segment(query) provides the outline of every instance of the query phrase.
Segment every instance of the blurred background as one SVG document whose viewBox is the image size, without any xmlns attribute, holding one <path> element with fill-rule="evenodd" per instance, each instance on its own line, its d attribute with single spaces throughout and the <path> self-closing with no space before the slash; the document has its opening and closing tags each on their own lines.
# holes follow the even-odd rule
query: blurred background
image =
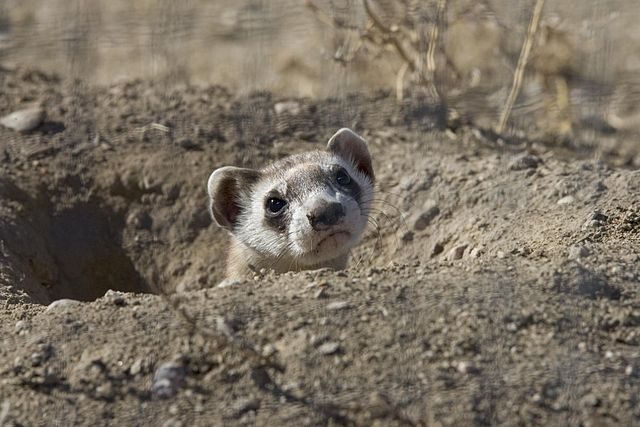
<svg viewBox="0 0 640 427">
<path fill-rule="evenodd" d="M 155 80 L 167 86 L 221 84 L 241 95 L 262 89 L 282 96 L 344 99 L 349 93 L 385 91 L 402 103 L 410 99 L 443 107 L 442 125 L 469 122 L 486 129 L 496 129 L 508 98 L 521 49 L 537 4 L 537 0 L 435 0 L 431 1 L 399 0 L 311 0 L 179 1 L 4 0 L 0 5 L 0 65 L 6 68 L 27 65 L 90 84 L 107 85 L 138 78 Z M 562 0 L 544 3 L 535 31 L 530 34 L 531 50 L 507 125 L 500 133 L 520 137 L 537 138 L 582 146 L 600 145 L 609 150 L 634 152 L 636 136 L 640 128 L 640 73 L 640 3 L 634 0 Z M 635 155 L 627 155 L 622 162 L 635 167 Z"/>
</svg>

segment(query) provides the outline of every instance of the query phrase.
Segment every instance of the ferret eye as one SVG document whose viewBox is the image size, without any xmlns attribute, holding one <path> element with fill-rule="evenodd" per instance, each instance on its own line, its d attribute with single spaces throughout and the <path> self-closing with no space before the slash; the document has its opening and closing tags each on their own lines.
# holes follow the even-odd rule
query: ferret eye
<svg viewBox="0 0 640 427">
<path fill-rule="evenodd" d="M 288 203 L 284 200 L 277 198 L 269 198 L 267 201 L 267 209 L 271 214 L 275 214 L 279 213 L 286 205 Z"/>
<path fill-rule="evenodd" d="M 336 181 L 339 185 L 344 186 L 348 186 L 351 182 L 351 178 L 348 174 L 344 169 L 339 169 L 336 175 Z"/>
</svg>

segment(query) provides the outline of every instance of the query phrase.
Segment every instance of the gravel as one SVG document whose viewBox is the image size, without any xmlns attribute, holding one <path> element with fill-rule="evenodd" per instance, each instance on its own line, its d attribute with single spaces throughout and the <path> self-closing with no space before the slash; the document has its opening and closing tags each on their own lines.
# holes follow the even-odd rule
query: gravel
<svg viewBox="0 0 640 427">
<path fill-rule="evenodd" d="M 154 373 L 153 378 L 153 383 L 151 389 L 152 393 L 156 396 L 164 399 L 172 397 L 177 394 L 179 390 L 184 384 L 186 380 L 186 369 L 183 365 L 173 362 L 166 362 L 159 366 Z"/>
</svg>

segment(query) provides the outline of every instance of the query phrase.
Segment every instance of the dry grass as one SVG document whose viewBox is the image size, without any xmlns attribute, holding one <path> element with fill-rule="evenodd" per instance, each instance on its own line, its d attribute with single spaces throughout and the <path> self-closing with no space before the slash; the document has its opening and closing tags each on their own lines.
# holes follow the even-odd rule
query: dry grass
<svg viewBox="0 0 640 427">
<path fill-rule="evenodd" d="M 504 132 L 507 123 L 515 102 L 520 91 L 525 71 L 538 29 L 544 6 L 545 0 L 536 0 L 536 2 L 532 16 L 513 77 L 513 82 L 503 110 L 501 114 L 500 119 L 496 127 L 496 132 L 500 134 Z"/>
<path fill-rule="evenodd" d="M 399 101 L 403 100 L 405 83 L 408 71 L 417 86 L 425 88 L 433 101 L 437 103 L 444 103 L 443 95 L 436 78 L 438 55 L 446 55 L 440 47 L 444 24 L 446 20 L 447 0 L 436 0 L 435 5 L 435 10 L 429 20 L 429 25 L 409 19 L 409 13 L 397 22 L 389 23 L 380 15 L 370 0 L 363 0 L 362 5 L 366 18 L 366 23 L 361 27 L 354 27 L 349 23 L 333 18 L 311 0 L 307 0 L 306 5 L 319 21 L 334 29 L 356 34 L 357 41 L 348 53 L 340 51 L 334 55 L 334 60 L 344 63 L 352 62 L 360 52 L 366 47 L 375 52 L 392 51 L 400 61 L 402 66 L 397 70 L 395 80 L 396 96 Z M 406 10 L 410 10 L 408 2 L 401 2 Z"/>
</svg>

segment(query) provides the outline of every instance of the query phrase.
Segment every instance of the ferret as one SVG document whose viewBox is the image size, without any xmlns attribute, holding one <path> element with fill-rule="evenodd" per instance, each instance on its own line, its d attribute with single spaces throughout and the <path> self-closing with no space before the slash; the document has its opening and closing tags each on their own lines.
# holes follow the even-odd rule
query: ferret
<svg viewBox="0 0 640 427">
<path fill-rule="evenodd" d="M 209 209 L 214 222 L 230 234 L 230 244 L 226 268 L 226 278 L 241 278 L 249 276 L 262 269 L 273 270 L 277 273 L 324 268 L 346 269 L 351 250 L 361 239 L 366 228 L 374 192 L 374 174 L 371 157 L 365 140 L 350 129 L 344 128 L 337 131 L 330 139 L 325 151 L 317 150 L 289 156 L 258 170 L 228 166 L 215 169 L 208 179 Z"/>
</svg>

